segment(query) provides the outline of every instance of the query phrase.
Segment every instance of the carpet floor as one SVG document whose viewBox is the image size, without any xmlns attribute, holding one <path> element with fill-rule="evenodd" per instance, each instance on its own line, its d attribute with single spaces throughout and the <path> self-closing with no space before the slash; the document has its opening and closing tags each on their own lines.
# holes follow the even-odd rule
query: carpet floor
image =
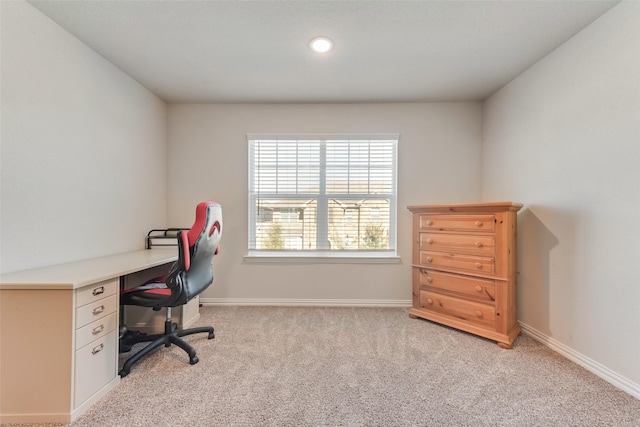
<svg viewBox="0 0 640 427">
<path fill-rule="evenodd" d="M 185 338 L 197 349 L 200 362 L 189 366 L 187 354 L 175 347 L 161 348 L 137 364 L 115 389 L 70 426 L 74 427 L 117 426 L 507 426 L 640 426 L 640 401 L 524 335 L 517 339 L 512 350 L 501 349 L 494 342 L 423 320 L 409 318 L 407 308 L 262 307 L 224 307 L 204 306 L 197 325 L 214 325 L 217 338 L 208 341 L 204 333 Z"/>
</svg>

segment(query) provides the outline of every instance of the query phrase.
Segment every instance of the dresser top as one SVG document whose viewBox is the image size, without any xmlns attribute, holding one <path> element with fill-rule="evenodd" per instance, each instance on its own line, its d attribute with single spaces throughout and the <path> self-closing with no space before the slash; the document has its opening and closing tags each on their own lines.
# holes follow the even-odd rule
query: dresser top
<svg viewBox="0 0 640 427">
<path fill-rule="evenodd" d="M 508 201 L 504 201 L 502 202 L 465 203 L 455 204 L 427 205 L 412 205 L 407 207 L 408 210 L 418 213 L 470 213 L 493 212 L 508 211 L 517 212 L 524 206 L 520 203 L 515 203 Z"/>
</svg>

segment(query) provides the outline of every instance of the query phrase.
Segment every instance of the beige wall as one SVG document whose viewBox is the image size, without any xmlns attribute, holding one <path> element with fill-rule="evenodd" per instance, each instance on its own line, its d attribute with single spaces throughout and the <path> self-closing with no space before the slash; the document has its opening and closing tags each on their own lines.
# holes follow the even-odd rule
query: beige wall
<svg viewBox="0 0 640 427">
<path fill-rule="evenodd" d="M 149 228 L 165 226 L 166 213 L 166 105 L 158 98 L 26 2 L 18 1 L 1 1 L 1 115 L 0 230 L 1 236 L 0 271 L 7 272 L 144 248 L 144 236 Z"/>
<path fill-rule="evenodd" d="M 518 299 L 519 319 L 559 350 L 571 355 L 600 374 L 607 373 L 623 387 L 640 397 L 640 224 L 638 217 L 640 198 L 640 2 L 622 2 L 487 100 L 484 107 L 483 194 L 485 199 L 506 198 L 526 203 L 519 217 L 519 268 Z"/>
<path fill-rule="evenodd" d="M 478 201 L 480 196 L 481 103 L 407 104 L 275 105 L 169 105 L 169 223 L 173 226 L 189 226 L 193 220 L 192 208 L 203 198 L 213 199 L 223 205 L 224 227 L 221 255 L 214 259 L 216 281 L 202 296 L 203 302 L 284 302 L 311 303 L 329 300 L 334 302 L 363 303 L 367 302 L 408 304 L 411 297 L 410 213 L 405 208 L 410 204 Z M 248 145 L 246 139 L 248 133 L 266 134 L 313 133 L 400 133 L 398 148 L 398 246 L 401 263 L 391 264 L 248 264 L 243 260 L 247 252 L 248 204 Z"/>
</svg>

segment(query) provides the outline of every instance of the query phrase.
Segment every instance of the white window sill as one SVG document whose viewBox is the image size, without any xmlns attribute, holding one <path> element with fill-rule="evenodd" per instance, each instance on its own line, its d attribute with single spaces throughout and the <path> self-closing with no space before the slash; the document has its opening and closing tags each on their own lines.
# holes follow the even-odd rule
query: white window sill
<svg viewBox="0 0 640 427">
<path fill-rule="evenodd" d="M 398 264 L 402 262 L 401 257 L 394 253 L 390 252 L 304 252 L 282 251 L 250 251 L 244 258 L 245 263 L 307 263 L 311 264 L 318 263 L 370 264 Z"/>
</svg>

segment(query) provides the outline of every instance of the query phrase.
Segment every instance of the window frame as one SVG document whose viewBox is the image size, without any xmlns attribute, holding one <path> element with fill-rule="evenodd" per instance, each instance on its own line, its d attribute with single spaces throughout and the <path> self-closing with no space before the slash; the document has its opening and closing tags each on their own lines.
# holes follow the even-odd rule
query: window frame
<svg viewBox="0 0 640 427">
<path fill-rule="evenodd" d="M 248 251 L 245 257 L 245 262 L 297 262 L 374 263 L 396 263 L 400 262 L 397 245 L 397 204 L 398 190 L 397 186 L 399 134 L 384 134 L 247 134 L 248 160 Z M 257 216 L 256 199 L 269 197 L 268 193 L 259 194 L 255 192 L 254 171 L 255 158 L 252 144 L 258 140 L 291 141 L 321 141 L 321 151 L 326 150 L 326 141 L 342 140 L 357 141 L 393 141 L 391 191 L 388 196 L 389 200 L 389 249 L 377 250 L 373 249 L 357 250 L 338 250 L 325 247 L 318 247 L 314 250 L 267 250 L 251 248 L 251 241 L 255 244 L 257 224 L 255 220 Z M 319 166 L 321 183 L 318 194 L 313 194 L 313 199 L 317 201 L 317 225 L 320 235 L 328 235 L 329 217 L 327 205 L 329 200 L 356 197 L 352 193 L 327 193 L 326 188 L 326 152 L 322 152 Z M 277 194 L 277 199 L 296 198 L 302 198 L 302 194 L 285 194 Z M 370 194 L 366 197 L 373 199 L 380 198 L 374 194 Z M 316 240 L 317 245 L 322 244 Z M 363 195 L 356 193 L 358 197 Z"/>
</svg>

